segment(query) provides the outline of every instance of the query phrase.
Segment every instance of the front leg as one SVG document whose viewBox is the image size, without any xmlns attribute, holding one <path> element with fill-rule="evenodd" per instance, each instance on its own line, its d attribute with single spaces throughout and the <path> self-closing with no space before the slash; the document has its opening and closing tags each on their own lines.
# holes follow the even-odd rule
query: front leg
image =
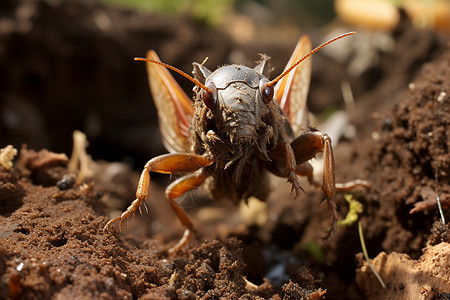
<svg viewBox="0 0 450 300">
<path fill-rule="evenodd" d="M 140 207 L 147 199 L 149 194 L 150 172 L 154 172 L 168 174 L 184 174 L 193 172 L 203 167 L 211 165 L 213 161 L 203 156 L 192 154 L 187 154 L 175 153 L 173 154 L 167 154 L 158 156 L 148 161 L 144 167 L 140 177 L 136 193 L 136 198 L 121 216 L 114 218 L 107 223 L 104 228 L 104 232 L 108 232 L 110 227 L 115 222 L 120 220 L 119 229 L 121 230 L 123 223 L 127 220 L 130 215 L 134 215 L 138 208 L 142 214 Z M 171 203 L 172 207 L 183 224 L 188 228 L 186 221 L 183 219 L 183 215 L 175 208 L 173 204 L 169 201 Z M 186 217 L 185 219 L 190 220 Z"/>
<path fill-rule="evenodd" d="M 287 177 L 289 183 L 291 183 L 291 192 L 295 190 L 295 197 L 297 197 L 301 190 L 303 191 L 298 178 L 296 174 L 296 161 L 295 154 L 291 146 L 288 142 L 283 140 L 273 149 L 269 154 L 270 161 L 266 163 L 266 169 L 267 169 L 274 174 L 281 177 Z"/>
</svg>

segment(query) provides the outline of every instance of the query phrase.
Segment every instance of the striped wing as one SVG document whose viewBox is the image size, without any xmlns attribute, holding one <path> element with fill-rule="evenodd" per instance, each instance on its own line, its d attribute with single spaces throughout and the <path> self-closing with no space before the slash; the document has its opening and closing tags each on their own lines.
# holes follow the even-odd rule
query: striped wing
<svg viewBox="0 0 450 300">
<path fill-rule="evenodd" d="M 167 68 L 156 64 L 147 62 L 147 71 L 149 84 L 151 92 L 159 117 L 159 124 L 164 144 L 167 150 L 172 153 L 179 152 L 190 152 L 189 135 L 189 130 L 192 117 L 194 113 L 193 102 L 181 88 L 170 73 Z M 161 61 L 154 50 L 147 51 L 147 59 Z"/>
<path fill-rule="evenodd" d="M 308 58 L 304 61 L 276 84 L 275 91 L 275 98 L 281 108 L 287 116 L 293 130 L 295 136 L 299 135 L 302 129 L 308 126 L 308 113 L 306 103 L 309 88 L 311 73 L 311 58 Z M 290 59 L 285 68 L 285 71 L 287 69 L 295 62 L 311 51 L 311 42 L 308 36 L 304 35 L 300 39 Z"/>
</svg>

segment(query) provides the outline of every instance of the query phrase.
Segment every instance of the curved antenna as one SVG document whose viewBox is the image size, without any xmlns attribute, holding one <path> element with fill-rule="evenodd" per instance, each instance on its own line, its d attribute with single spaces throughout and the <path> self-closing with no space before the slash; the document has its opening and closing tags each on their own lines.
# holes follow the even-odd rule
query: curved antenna
<svg viewBox="0 0 450 300">
<path fill-rule="evenodd" d="M 355 34 L 357 32 L 349 32 L 338 36 L 318 46 L 312 50 L 307 54 L 294 63 L 286 70 L 274 79 L 266 84 L 268 85 L 266 86 L 272 86 L 277 82 L 280 80 L 291 71 L 298 65 L 307 58 L 316 52 L 320 49 L 333 42 L 344 37 Z"/>
<path fill-rule="evenodd" d="M 135 61 L 141 61 L 153 63 L 163 66 L 174 71 L 178 73 L 192 82 L 209 93 L 212 94 L 212 90 L 204 85 L 194 78 L 186 73 L 182 71 L 177 68 L 165 63 L 158 61 L 145 58 L 137 57 L 134 58 Z"/>
</svg>

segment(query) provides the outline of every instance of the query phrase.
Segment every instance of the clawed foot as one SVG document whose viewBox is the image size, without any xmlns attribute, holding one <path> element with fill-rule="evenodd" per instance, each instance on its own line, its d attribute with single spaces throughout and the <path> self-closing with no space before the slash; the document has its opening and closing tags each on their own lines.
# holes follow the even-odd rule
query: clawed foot
<svg viewBox="0 0 450 300">
<path fill-rule="evenodd" d="M 121 214 L 122 215 L 111 220 L 104 226 L 103 231 L 109 233 L 109 230 L 112 224 L 117 221 L 120 221 L 119 226 L 119 230 L 121 231 L 125 223 L 125 227 L 126 225 L 126 221 L 132 214 L 132 219 L 134 219 L 134 216 L 137 209 L 138 209 L 142 216 L 141 204 L 144 204 L 146 210 L 148 213 L 147 205 L 146 207 L 144 199 L 142 199 L 136 198 L 127 209 L 126 211 Z"/>
<path fill-rule="evenodd" d="M 288 176 L 288 181 L 291 185 L 291 193 L 295 191 L 295 193 L 294 197 L 296 198 L 299 196 L 300 192 L 304 192 L 303 188 L 301 186 L 298 178 L 294 171 L 291 171 Z"/>
</svg>

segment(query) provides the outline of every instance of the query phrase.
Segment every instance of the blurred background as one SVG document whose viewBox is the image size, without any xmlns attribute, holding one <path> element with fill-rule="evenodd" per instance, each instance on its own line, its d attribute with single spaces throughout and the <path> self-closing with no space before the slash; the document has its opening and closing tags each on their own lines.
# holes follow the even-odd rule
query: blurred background
<svg viewBox="0 0 450 300">
<path fill-rule="evenodd" d="M 312 112 L 327 114 L 344 105 L 341 89 L 342 81 L 351 81 L 355 97 L 375 86 L 384 74 L 377 67 L 380 54 L 394 50 L 394 38 L 402 18 L 417 27 L 448 30 L 449 14 L 448 1 L 422 1 L 280 0 L 201 0 L 197 1 L 91 0 L 5 0 L 0 3 L 0 139 L 3 145 L 12 144 L 19 149 L 23 143 L 34 149 L 48 148 L 53 151 L 70 154 L 72 146 L 72 132 L 77 129 L 86 133 L 90 144 L 88 151 L 96 159 L 127 162 L 138 169 L 150 158 L 165 151 L 160 138 L 155 109 L 148 89 L 144 63 L 132 61 L 135 56 L 145 56 L 147 49 L 155 49 L 162 60 L 189 73 L 192 69 L 192 62 L 201 62 L 208 56 L 207 68 L 213 69 L 223 64 L 240 63 L 252 66 L 260 53 L 265 53 L 272 57 L 273 75 L 280 74 L 301 34 L 310 34 L 314 46 L 333 36 L 351 30 L 358 30 L 358 36 L 345 39 L 314 55 L 313 71 L 309 102 Z M 193 86 L 189 81 L 174 75 L 189 95 Z M 421 12 L 418 17 L 414 15 L 417 10 Z"/>
</svg>

